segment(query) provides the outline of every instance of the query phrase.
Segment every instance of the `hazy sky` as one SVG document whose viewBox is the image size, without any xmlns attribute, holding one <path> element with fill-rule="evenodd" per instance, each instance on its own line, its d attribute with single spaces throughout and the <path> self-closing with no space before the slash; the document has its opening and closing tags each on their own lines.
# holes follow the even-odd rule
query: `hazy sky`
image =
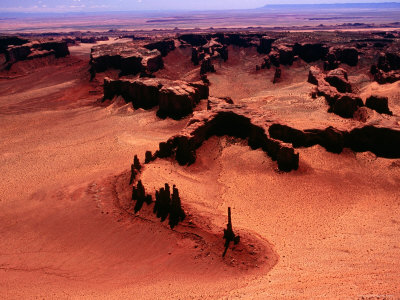
<svg viewBox="0 0 400 300">
<path fill-rule="evenodd" d="M 191 10 L 224 9 L 238 9 L 255 8 L 263 6 L 267 4 L 287 4 L 316 3 L 338 3 L 361 2 L 390 2 L 390 0 L 327 0 L 320 1 L 312 0 L 306 0 L 302 1 L 296 0 L 0 0 L 0 12 L 14 11 L 23 12 L 29 11 L 36 12 L 52 12 L 57 11 L 61 12 L 74 11 L 93 11 L 138 10 L 174 10 L 178 9 Z M 395 0 L 391 2 L 400 2 Z"/>
</svg>

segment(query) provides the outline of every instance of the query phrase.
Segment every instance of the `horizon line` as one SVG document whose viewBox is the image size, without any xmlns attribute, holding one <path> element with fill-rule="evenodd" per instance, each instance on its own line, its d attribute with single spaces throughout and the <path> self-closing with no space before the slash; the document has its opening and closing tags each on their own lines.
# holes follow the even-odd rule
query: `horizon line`
<svg viewBox="0 0 400 300">
<path fill-rule="evenodd" d="M 50 14 L 82 14 L 103 13 L 107 14 L 114 13 L 157 13 L 180 12 L 210 12 L 219 11 L 217 12 L 226 11 L 251 11 L 276 7 L 288 7 L 292 6 L 297 7 L 302 6 L 306 7 L 315 6 L 328 6 L 359 5 L 379 5 L 396 4 L 400 5 L 400 1 L 388 1 L 386 2 L 363 2 L 321 3 L 294 3 L 272 4 L 267 4 L 263 6 L 255 8 L 240 8 L 220 9 L 216 8 L 212 9 L 179 9 L 181 8 L 173 9 L 146 9 L 136 10 L 132 9 L 124 10 L 106 10 L 96 9 L 93 7 L 86 10 L 68 10 L 62 11 L 58 10 L 38 11 L 18 11 L 17 8 L 0 8 L 0 15 L 14 14 L 27 15 L 32 15 L 39 14 L 43 15 Z"/>
</svg>

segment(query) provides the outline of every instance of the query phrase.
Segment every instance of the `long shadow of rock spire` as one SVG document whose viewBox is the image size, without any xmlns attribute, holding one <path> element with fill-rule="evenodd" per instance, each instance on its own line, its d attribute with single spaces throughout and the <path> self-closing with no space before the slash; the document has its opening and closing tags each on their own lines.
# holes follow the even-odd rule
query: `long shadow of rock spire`
<svg viewBox="0 0 400 300">
<path fill-rule="evenodd" d="M 225 249 L 222 256 L 224 257 L 225 256 L 231 242 L 233 242 L 235 245 L 239 243 L 240 240 L 240 236 L 234 234 L 232 227 L 231 216 L 231 209 L 232 208 L 228 207 L 228 218 L 227 229 L 224 229 L 224 234 L 223 238 L 225 239 Z"/>
</svg>

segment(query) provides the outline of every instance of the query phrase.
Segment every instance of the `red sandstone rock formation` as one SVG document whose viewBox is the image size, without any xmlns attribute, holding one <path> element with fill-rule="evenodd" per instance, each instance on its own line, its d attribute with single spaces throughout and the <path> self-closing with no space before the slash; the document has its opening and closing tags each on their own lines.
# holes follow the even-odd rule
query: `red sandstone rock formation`
<svg viewBox="0 0 400 300">
<path fill-rule="evenodd" d="M 205 44 L 201 46 L 192 48 L 192 62 L 196 65 L 201 63 L 200 74 L 203 75 L 210 72 L 215 72 L 215 69 L 213 63 L 214 60 L 221 59 L 225 61 L 228 59 L 228 51 L 227 47 L 218 42 L 213 38 Z"/>
<path fill-rule="evenodd" d="M 136 74 L 143 72 L 147 72 L 151 73 L 163 68 L 163 60 L 161 54 L 158 50 L 149 50 L 130 43 L 119 43 L 121 44 L 102 45 L 96 46 L 92 48 L 90 64 L 92 69 L 91 71 L 93 77 L 93 74 L 106 71 L 108 69 L 117 69 L 121 70 L 121 75 Z"/>
<path fill-rule="evenodd" d="M 350 83 L 348 82 L 348 78 L 347 73 L 344 69 L 340 68 L 338 68 L 329 72 L 325 78 L 326 81 L 332 86 L 336 87 L 337 90 L 341 93 L 350 93 L 352 92 L 352 88 Z"/>
<path fill-rule="evenodd" d="M 283 79 L 281 78 L 282 76 L 282 72 L 281 68 L 276 68 L 274 76 L 273 81 L 274 84 L 279 82 Z"/>
<path fill-rule="evenodd" d="M 349 148 L 357 152 L 371 151 L 378 156 L 389 158 L 400 158 L 400 131 L 396 129 L 368 125 L 363 127 L 355 128 L 349 131 L 341 131 L 332 127 L 324 129 L 318 129 L 300 130 L 284 125 L 278 124 L 274 124 L 269 127 L 269 133 L 271 137 L 291 144 L 295 147 L 309 147 L 319 144 L 328 151 L 336 153 L 341 153 L 344 148 Z"/>
<path fill-rule="evenodd" d="M 257 49 L 259 53 L 269 54 L 272 48 L 272 45 L 275 40 L 276 40 L 275 38 L 271 38 L 267 36 L 263 36 L 260 40 L 260 44 L 258 48 Z"/>
<path fill-rule="evenodd" d="M 281 65 L 292 65 L 294 60 L 294 55 L 293 48 L 287 45 L 278 45 L 270 52 L 269 57 L 271 62 L 274 66 L 278 67 Z"/>
<path fill-rule="evenodd" d="M 316 85 L 316 94 L 325 97 L 330 107 L 330 111 L 331 111 L 345 118 L 352 118 L 355 111 L 364 104 L 360 98 L 354 94 L 339 92 L 342 91 L 347 91 L 351 90 L 351 87 L 347 80 L 347 73 L 342 69 L 337 69 L 332 72 L 330 72 L 327 77 L 318 67 L 311 67 L 309 73 L 308 82 Z"/>
<path fill-rule="evenodd" d="M 209 38 L 205 35 L 197 34 L 182 34 L 184 35 L 180 35 L 179 38 L 180 40 L 193 46 L 201 46 L 207 43 L 208 39 Z"/>
<path fill-rule="evenodd" d="M 367 107 L 376 111 L 379 113 L 384 114 L 392 115 L 392 113 L 389 108 L 388 103 L 388 99 L 387 97 L 383 97 L 372 95 L 366 99 L 366 105 Z"/>
<path fill-rule="evenodd" d="M 371 72 L 374 76 L 374 78 L 379 84 L 392 83 L 400 80 L 400 55 L 399 55 L 391 50 L 391 52 L 383 53 L 380 54 L 377 65 L 371 65 Z"/>
<path fill-rule="evenodd" d="M 295 55 L 297 55 L 303 60 L 308 63 L 313 62 L 324 59 L 326 56 L 328 52 L 328 48 L 325 44 L 319 43 L 296 43 L 293 48 Z"/>
<path fill-rule="evenodd" d="M 299 154 L 295 152 L 292 147 L 268 136 L 268 126 L 265 120 L 244 106 L 228 104 L 222 101 L 210 110 L 206 111 L 196 112 L 184 130 L 179 134 L 170 138 L 167 142 L 160 143 L 159 149 L 156 154 L 159 158 L 174 157 L 180 165 L 185 165 L 194 163 L 196 159 L 196 149 L 200 147 L 205 140 L 214 135 L 220 136 L 225 135 L 248 139 L 249 146 L 255 149 L 261 148 L 265 152 L 273 159 L 277 161 L 279 170 L 288 172 L 292 170 L 297 170 L 299 161 Z"/>
<path fill-rule="evenodd" d="M 144 45 L 144 48 L 151 50 L 158 50 L 164 58 L 170 52 L 174 50 L 175 48 L 175 44 L 174 40 L 170 39 L 166 39 L 166 40 L 159 41 L 151 43 Z"/>
<path fill-rule="evenodd" d="M 14 45 L 10 46 L 5 50 L 6 58 L 6 63 L 10 66 L 15 63 L 19 61 L 26 60 L 53 55 L 57 58 L 64 57 L 69 55 L 69 50 L 66 42 L 62 41 L 51 41 L 43 42 L 35 41 L 19 45 Z"/>
<path fill-rule="evenodd" d="M 29 40 L 20 38 L 16 36 L 1 36 L 0 39 L 0 53 L 6 53 L 8 48 L 13 45 L 14 46 L 19 46 L 25 44 L 29 42 Z"/>
<path fill-rule="evenodd" d="M 104 100 L 113 98 L 119 95 L 123 97 L 126 102 L 131 102 L 135 108 L 140 108 L 149 109 L 158 105 L 159 109 L 157 115 L 162 118 L 170 117 L 174 119 L 179 119 L 193 112 L 193 108 L 198 104 L 200 100 L 208 98 L 208 86 L 201 82 L 189 83 L 182 81 L 174 81 L 166 79 L 154 79 L 156 78 L 131 80 L 127 79 L 121 80 L 112 80 L 105 77 L 104 84 Z"/>
<path fill-rule="evenodd" d="M 359 58 L 359 51 L 354 47 L 346 47 L 340 46 L 342 47 L 332 47 L 330 48 L 325 60 L 324 67 L 325 70 L 332 70 L 336 68 L 341 64 L 339 63 L 344 63 L 350 66 L 355 66 L 358 64 Z"/>
</svg>

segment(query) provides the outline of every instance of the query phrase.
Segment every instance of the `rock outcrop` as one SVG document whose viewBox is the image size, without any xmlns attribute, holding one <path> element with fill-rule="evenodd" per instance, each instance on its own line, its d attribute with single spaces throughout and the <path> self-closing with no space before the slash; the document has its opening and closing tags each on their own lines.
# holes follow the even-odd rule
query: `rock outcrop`
<svg viewBox="0 0 400 300">
<path fill-rule="evenodd" d="M 346 146 L 347 146 L 354 151 L 359 152 L 371 151 L 376 155 L 380 157 L 391 158 L 400 158 L 400 130 L 389 128 L 373 126 L 368 126 L 354 129 L 350 131 L 346 139 Z"/>
<path fill-rule="evenodd" d="M 361 122 L 365 123 L 372 118 L 374 118 L 377 113 L 373 110 L 365 106 L 357 109 L 353 116 L 353 119 L 358 121 Z"/>
<path fill-rule="evenodd" d="M 371 151 L 378 156 L 388 158 L 400 158 L 400 130 L 396 129 L 369 125 L 346 131 L 339 130 L 333 127 L 328 127 L 324 129 L 312 129 L 300 130 L 284 124 L 280 124 L 269 120 L 265 117 L 243 105 L 227 104 L 224 99 L 212 98 L 210 110 L 196 112 L 184 130 L 179 134 L 172 137 L 167 141 L 160 143 L 159 149 L 153 156 L 160 158 L 174 157 L 180 165 L 190 165 L 196 161 L 196 151 L 209 137 L 227 135 L 247 139 L 249 146 L 253 149 L 261 149 L 274 160 L 276 161 L 280 170 L 288 172 L 297 169 L 299 164 L 299 155 L 294 148 L 309 147 L 320 145 L 330 152 L 340 154 L 345 147 L 357 152 Z"/>
<path fill-rule="evenodd" d="M 378 60 L 378 64 L 371 67 L 371 72 L 374 76 L 374 80 L 381 84 L 389 83 L 393 83 L 400 80 L 400 54 L 393 52 L 388 52 L 386 53 L 381 53 L 381 54 Z"/>
<path fill-rule="evenodd" d="M 208 99 L 207 108 L 207 110 L 211 110 L 217 108 L 218 108 L 219 105 L 224 104 L 234 104 L 233 100 L 229 97 L 211 97 L 211 95 Z"/>
<path fill-rule="evenodd" d="M 324 65 L 324 69 L 327 70 L 332 70 L 338 68 L 338 66 L 342 63 L 344 63 L 350 66 L 355 66 L 358 64 L 359 58 L 359 54 L 360 54 L 357 48 L 353 47 L 331 47 L 325 58 Z"/>
<path fill-rule="evenodd" d="M 248 33 L 244 34 L 238 33 L 216 33 L 214 34 L 181 34 L 178 38 L 182 43 L 184 45 L 190 45 L 194 47 L 198 47 L 203 46 L 213 40 L 225 46 L 229 46 L 248 47 L 257 47 L 260 53 L 267 53 L 269 48 L 268 44 L 272 43 L 276 39 L 272 37 L 270 42 L 268 37 L 264 37 L 260 34 L 254 34 Z"/>
<path fill-rule="evenodd" d="M 292 65 L 295 59 L 294 54 L 293 48 L 287 45 L 279 45 L 275 47 L 274 47 L 272 51 L 270 52 L 269 57 L 269 58 L 271 62 L 275 67 L 279 67 L 281 65 Z"/>
<path fill-rule="evenodd" d="M 135 75 L 142 72 L 154 73 L 163 67 L 163 61 L 161 53 L 157 49 L 151 50 L 129 43 L 118 43 L 120 44 L 101 45 L 93 47 L 91 51 L 91 61 L 90 59 L 92 77 L 97 73 L 103 72 L 109 69 L 114 69 L 121 70 L 120 75 Z"/>
<path fill-rule="evenodd" d="M 379 70 L 375 73 L 374 77 L 375 81 L 379 83 L 380 84 L 392 83 L 396 82 L 400 80 L 400 71 L 393 71 L 385 72 L 381 70 Z"/>
<path fill-rule="evenodd" d="M 325 78 L 325 79 L 330 85 L 335 87 L 340 93 L 351 93 L 352 89 L 351 85 L 348 80 L 348 76 L 346 71 L 340 67 L 329 72 Z"/>
<path fill-rule="evenodd" d="M 228 58 L 228 51 L 227 47 L 216 41 L 216 39 L 212 39 L 205 44 L 201 46 L 192 48 L 192 62 L 196 65 L 201 64 L 200 73 L 202 75 L 211 72 L 215 72 L 215 68 L 212 62 L 221 58 L 225 62 Z"/>
<path fill-rule="evenodd" d="M 392 52 L 388 52 L 386 53 L 381 53 L 380 58 L 379 56 L 377 67 L 381 70 L 385 72 L 387 72 L 400 69 L 400 54 Z"/>
<path fill-rule="evenodd" d="M 50 42 L 35 43 L 31 44 L 33 49 L 41 50 L 54 51 L 55 57 L 57 58 L 64 57 L 70 54 L 68 47 L 66 43 L 62 41 L 48 41 Z"/>
<path fill-rule="evenodd" d="M 334 53 L 337 59 L 337 60 L 350 66 L 355 66 L 358 64 L 359 58 L 359 51 L 354 47 L 340 47 L 338 48 L 334 48 Z"/>
<path fill-rule="evenodd" d="M 161 54 L 163 57 L 167 56 L 169 52 L 173 51 L 175 48 L 175 44 L 174 40 L 170 39 L 166 39 L 166 40 L 159 41 L 147 44 L 143 46 L 145 48 L 149 50 L 158 50 Z"/>
<path fill-rule="evenodd" d="M 180 41 L 182 41 L 193 46 L 201 46 L 207 43 L 209 38 L 205 35 L 199 34 L 183 34 L 178 37 Z"/>
<path fill-rule="evenodd" d="M 179 134 L 170 138 L 167 142 L 160 143 L 159 149 L 155 155 L 160 158 L 174 157 L 180 165 L 188 165 L 196 162 L 196 149 L 200 147 L 207 139 L 214 135 L 219 136 L 227 135 L 245 139 L 248 139 L 248 145 L 254 149 L 261 149 L 277 162 L 280 170 L 288 172 L 292 170 L 297 170 L 299 162 L 299 154 L 295 152 L 293 148 L 268 136 L 268 128 L 264 119 L 260 118 L 252 112 L 247 110 L 244 106 L 227 104 L 223 99 L 210 110 L 206 111 L 195 112 L 193 117 L 189 122 L 186 128 Z"/>
<path fill-rule="evenodd" d="M 333 104 L 330 111 L 344 118 L 352 118 L 354 114 L 358 109 L 358 108 L 363 106 L 363 104 L 362 99 L 355 95 L 346 94 L 344 95 L 340 95 L 339 97 Z"/>
<path fill-rule="evenodd" d="M 332 70 L 336 68 L 342 63 L 344 63 L 350 66 L 355 66 L 358 64 L 359 58 L 359 54 L 360 54 L 357 48 L 353 47 L 331 47 L 329 50 L 328 54 L 326 56 L 324 64 L 324 69 L 327 70 Z"/>
<path fill-rule="evenodd" d="M 20 38 L 16 36 L 0 36 L 0 53 L 6 53 L 9 46 L 19 46 L 25 44 L 27 44 L 29 41 L 25 39 Z"/>
<path fill-rule="evenodd" d="M 40 42 L 36 41 L 20 45 L 9 46 L 6 50 L 6 62 L 10 66 L 15 63 L 19 61 L 26 60 L 53 55 L 57 58 L 66 57 L 69 53 L 67 43 L 63 41 L 56 41 Z"/>
<path fill-rule="evenodd" d="M 310 147 L 316 145 L 320 145 L 330 152 L 337 153 L 341 153 L 344 148 L 349 148 L 356 152 L 361 152 L 370 151 L 378 156 L 388 158 L 400 158 L 400 130 L 389 128 L 379 127 L 370 125 L 353 129 L 349 131 L 341 131 L 332 127 L 324 129 L 319 129 L 299 130 L 286 125 L 274 124 L 269 127 L 269 133 L 272 138 L 283 141 L 287 143 L 291 143 L 294 147 Z"/>
<path fill-rule="evenodd" d="M 299 58 L 308 63 L 314 62 L 320 60 L 324 61 L 325 70 L 332 70 L 338 67 L 341 63 L 345 63 L 351 66 L 357 65 L 359 53 L 357 49 L 353 47 L 333 47 L 329 48 L 326 44 L 320 43 L 295 43 L 294 45 L 286 44 L 279 44 L 279 40 L 273 40 L 275 45 L 270 48 L 268 42 L 263 42 L 268 45 L 259 48 L 270 50 L 268 59 L 277 67 L 281 65 L 292 65 L 295 60 Z M 272 40 L 266 40 L 270 42 Z"/>
<path fill-rule="evenodd" d="M 222 34 L 217 36 L 217 39 L 221 44 L 229 46 L 229 45 L 241 47 L 245 48 L 250 47 L 258 47 L 260 42 L 259 42 L 262 35 L 258 34 L 247 34 L 233 33 L 229 33 L 227 34 Z"/>
<path fill-rule="evenodd" d="M 109 37 L 107 36 L 85 36 L 83 37 L 76 37 L 76 39 L 75 40 L 81 43 L 92 43 L 94 44 L 98 42 L 99 41 L 108 41 L 109 39 Z"/>
<path fill-rule="evenodd" d="M 142 78 L 135 80 L 123 79 L 125 80 L 112 80 L 105 77 L 104 84 L 104 100 L 112 99 L 116 96 L 122 96 L 127 103 L 131 102 L 134 108 L 139 108 L 150 109 L 158 105 L 159 109 L 157 115 L 162 118 L 170 117 L 174 119 L 179 119 L 193 112 L 193 108 L 198 104 L 200 100 L 208 98 L 208 86 L 201 82 L 189 83 L 182 81 L 174 81 L 166 79 L 157 79 L 153 78 L 147 79 Z"/>
<path fill-rule="evenodd" d="M 269 129 L 270 136 L 276 139 L 281 140 L 285 142 L 290 143 L 295 147 L 310 147 L 318 144 L 325 148 L 327 151 L 335 153 L 341 153 L 343 149 L 344 145 L 344 137 L 343 133 L 339 131 L 332 127 L 329 127 L 324 130 L 306 130 L 304 131 L 292 128 L 286 125 L 276 124 L 272 124 Z"/>
<path fill-rule="evenodd" d="M 274 84 L 280 82 L 281 82 L 282 78 L 282 70 L 280 68 L 276 68 L 274 75 L 273 82 Z"/>
<path fill-rule="evenodd" d="M 327 46 L 325 44 L 319 43 L 296 43 L 293 48 L 294 54 L 299 56 L 301 59 L 308 63 L 317 61 L 325 58 L 329 50 Z"/>
<path fill-rule="evenodd" d="M 267 36 L 263 36 L 260 40 L 260 44 L 258 48 L 257 49 L 258 52 L 264 54 L 269 54 L 272 48 L 272 45 L 275 40 L 276 40 L 275 38 L 271 38 Z"/>
<path fill-rule="evenodd" d="M 200 70 L 200 75 L 202 75 L 211 72 L 215 72 L 215 68 L 213 64 L 210 56 L 207 56 L 202 60 Z"/>
<path fill-rule="evenodd" d="M 388 99 L 387 97 L 383 97 L 372 95 L 366 99 L 366 104 L 365 102 L 366 107 L 370 108 L 370 109 L 374 110 L 379 113 L 384 114 L 392 115 L 392 113 L 389 108 L 388 103 Z"/>
<path fill-rule="evenodd" d="M 318 67 L 311 67 L 309 73 L 308 82 L 316 85 L 316 89 L 315 94 L 325 97 L 330 107 L 329 111 L 345 118 L 352 118 L 356 110 L 364 105 L 361 98 L 351 93 L 340 91 L 351 91 L 351 86 L 347 80 L 347 73 L 342 69 L 337 69 L 330 72 L 327 77 Z"/>
<path fill-rule="evenodd" d="M 10 64 L 12 64 L 18 61 L 26 60 L 32 52 L 32 48 L 30 46 L 26 45 L 22 45 L 18 46 L 10 46 L 6 51 L 6 61 Z"/>
<path fill-rule="evenodd" d="M 261 65 L 261 69 L 270 69 L 271 67 L 271 61 L 269 57 L 265 57 L 263 60 L 263 61 Z"/>
</svg>

